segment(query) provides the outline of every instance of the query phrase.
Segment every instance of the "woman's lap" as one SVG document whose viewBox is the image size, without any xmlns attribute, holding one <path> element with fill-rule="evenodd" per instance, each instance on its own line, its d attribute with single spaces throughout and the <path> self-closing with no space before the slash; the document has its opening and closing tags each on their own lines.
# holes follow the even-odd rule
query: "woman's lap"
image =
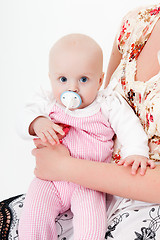
<svg viewBox="0 0 160 240">
<path fill-rule="evenodd" d="M 116 199 L 112 199 L 109 195 L 107 200 L 108 210 L 108 229 L 106 230 L 106 234 L 105 239 L 111 240 L 149 240 L 147 239 L 160 240 L 160 205 L 149 204 L 141 202 L 136 201 L 132 201 L 125 199 L 120 203 L 120 201 Z M 12 240 L 14 239 L 18 239 L 18 224 L 22 209 L 24 203 L 25 195 L 21 195 L 4 201 L 0 203 L 0 217 L 1 221 L 0 226 L 0 235 L 2 240 L 8 239 Z M 73 240 L 73 236 L 72 221 L 73 216 L 70 210 L 56 217 L 56 221 L 57 229 L 59 235 L 58 239 L 63 240 Z M 9 229 L 6 235 L 8 237 L 2 237 L 2 232 L 5 228 Z M 10 223 L 10 227 L 5 223 L 6 219 L 11 220 L 7 222 Z M 3 227 L 1 226 L 3 222 Z"/>
<path fill-rule="evenodd" d="M 160 205 L 158 205 L 147 203 L 125 199 L 123 199 L 123 201 L 118 205 L 116 201 L 116 207 L 115 209 L 112 205 L 108 212 L 108 227 L 105 238 L 111 240 L 111 239 L 120 240 L 147 240 L 151 239 L 158 240 L 160 239 Z"/>
</svg>

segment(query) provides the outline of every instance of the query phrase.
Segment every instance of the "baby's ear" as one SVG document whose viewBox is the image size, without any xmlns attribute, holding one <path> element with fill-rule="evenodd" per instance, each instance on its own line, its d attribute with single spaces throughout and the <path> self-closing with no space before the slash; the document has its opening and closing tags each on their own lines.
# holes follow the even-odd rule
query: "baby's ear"
<svg viewBox="0 0 160 240">
<path fill-rule="evenodd" d="M 104 77 L 104 72 L 102 72 L 101 78 L 99 80 L 99 86 L 98 90 L 99 90 L 103 83 Z"/>
</svg>

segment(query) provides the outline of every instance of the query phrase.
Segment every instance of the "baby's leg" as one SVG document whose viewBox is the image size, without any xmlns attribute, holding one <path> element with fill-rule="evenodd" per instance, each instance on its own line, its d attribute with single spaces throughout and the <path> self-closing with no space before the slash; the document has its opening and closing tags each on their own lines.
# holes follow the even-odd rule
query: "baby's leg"
<svg viewBox="0 0 160 240">
<path fill-rule="evenodd" d="M 74 240 L 99 240 L 103 239 L 104 240 L 106 227 L 106 201 L 105 194 L 81 187 L 78 187 L 73 194 L 71 204 L 71 209 L 74 215 L 73 221 L 74 233 Z"/>
<path fill-rule="evenodd" d="M 46 240 L 57 239 L 55 220 L 56 216 L 60 213 L 61 206 L 57 192 L 53 182 L 48 181 L 44 181 L 37 178 L 35 178 L 32 182 L 31 184 L 25 200 L 24 207 L 22 214 L 20 218 L 19 229 L 19 239 L 22 240 Z"/>
</svg>

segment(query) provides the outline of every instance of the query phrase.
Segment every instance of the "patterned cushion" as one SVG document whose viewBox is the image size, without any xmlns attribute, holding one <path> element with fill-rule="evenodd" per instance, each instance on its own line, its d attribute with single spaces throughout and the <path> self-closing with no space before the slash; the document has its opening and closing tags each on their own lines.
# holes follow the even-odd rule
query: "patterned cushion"
<svg viewBox="0 0 160 240">
<path fill-rule="evenodd" d="M 3 240 L 7 240 L 18 239 L 18 224 L 19 220 L 25 197 L 25 194 L 22 194 L 8 199 L 1 202 L 0 203 L 0 239 Z"/>
<path fill-rule="evenodd" d="M 23 194 L 5 200 L 1 202 L 0 203 L 0 240 L 18 240 L 18 226 L 21 213 L 24 203 L 25 198 L 25 194 Z M 56 237 L 61 240 L 71 240 L 72 238 L 73 233 L 72 222 L 73 215 L 70 210 L 69 210 L 61 214 L 59 214 L 55 220 L 56 224 L 57 232 L 58 236 Z"/>
</svg>

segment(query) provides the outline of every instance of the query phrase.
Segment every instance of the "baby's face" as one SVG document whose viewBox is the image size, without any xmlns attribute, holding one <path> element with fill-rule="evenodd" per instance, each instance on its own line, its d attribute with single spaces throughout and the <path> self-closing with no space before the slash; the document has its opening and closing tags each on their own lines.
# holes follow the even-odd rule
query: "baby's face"
<svg viewBox="0 0 160 240">
<path fill-rule="evenodd" d="M 103 80 L 102 63 L 99 63 L 98 60 L 99 58 L 96 59 L 96 54 L 89 50 L 88 52 L 80 47 L 76 48 L 62 48 L 55 52 L 54 57 L 50 63 L 51 69 L 49 74 L 50 76 L 53 94 L 58 103 L 62 104 L 60 99 L 61 95 L 64 91 L 71 91 L 75 92 L 79 94 L 82 100 L 82 102 L 79 108 L 83 108 L 91 104 L 95 99 L 97 95 L 97 91 L 98 91 L 101 85 Z"/>
</svg>

